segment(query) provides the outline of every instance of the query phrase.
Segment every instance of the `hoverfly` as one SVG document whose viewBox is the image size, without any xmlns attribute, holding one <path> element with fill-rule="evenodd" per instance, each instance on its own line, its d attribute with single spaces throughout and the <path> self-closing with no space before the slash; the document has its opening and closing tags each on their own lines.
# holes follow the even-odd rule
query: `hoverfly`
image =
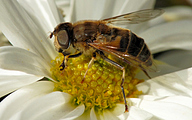
<svg viewBox="0 0 192 120">
<path fill-rule="evenodd" d="M 146 70 L 153 65 L 153 59 L 150 51 L 142 38 L 138 36 L 132 32 L 128 29 L 117 27 L 111 24 L 135 24 L 147 21 L 152 19 L 162 14 L 164 10 L 158 9 L 154 10 L 150 9 L 145 9 L 147 10 L 143 10 L 125 14 L 105 19 L 101 20 L 86 20 L 80 21 L 73 23 L 65 22 L 60 24 L 55 27 L 54 31 L 50 35 L 50 39 L 55 35 L 54 45 L 57 51 L 64 55 L 64 59 L 61 65 L 61 71 L 66 67 L 67 59 L 77 57 L 83 54 L 88 55 L 92 55 L 92 58 L 88 64 L 88 68 L 85 72 L 84 79 L 88 70 L 91 66 L 96 58 L 96 53 L 100 55 L 103 59 L 111 64 L 117 68 L 123 71 L 122 78 L 121 86 L 125 105 L 125 112 L 127 112 L 128 108 L 125 95 L 123 86 L 125 77 L 125 70 L 124 66 L 120 65 L 116 62 L 108 58 L 105 54 L 111 54 L 118 58 L 124 62 L 136 67 L 140 68 L 149 78 L 151 78 Z M 72 54 L 72 48 L 76 50 L 76 52 Z M 83 78 L 82 84 L 84 80 Z"/>
</svg>

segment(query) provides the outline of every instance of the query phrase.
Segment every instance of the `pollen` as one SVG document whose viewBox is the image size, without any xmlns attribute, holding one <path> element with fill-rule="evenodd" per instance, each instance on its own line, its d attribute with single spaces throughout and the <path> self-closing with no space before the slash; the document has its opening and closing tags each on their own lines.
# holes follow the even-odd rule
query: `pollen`
<svg viewBox="0 0 192 120">
<path fill-rule="evenodd" d="M 81 83 L 83 79 L 85 73 L 88 67 L 88 64 L 91 59 L 91 57 L 82 55 L 80 57 L 68 59 L 67 66 L 64 70 L 60 70 L 60 66 L 64 58 L 62 54 L 59 54 L 52 62 L 53 67 L 51 69 L 52 75 L 56 82 L 55 83 L 55 91 L 60 91 L 65 92 L 73 96 L 73 98 L 72 103 L 75 105 L 84 104 L 86 109 L 86 110 L 90 110 L 93 106 L 96 111 L 101 112 L 105 109 L 110 109 L 116 106 L 117 103 L 121 103 L 124 104 L 124 102 L 121 87 L 120 88 L 121 83 L 122 71 L 113 66 L 102 59 L 100 58 L 94 61 L 94 63 L 88 71 L 83 83 Z M 138 97 L 138 95 L 142 94 L 142 91 L 138 91 L 136 87 L 137 84 L 144 81 L 136 78 L 135 79 L 136 72 L 137 74 L 137 69 L 128 65 L 129 64 L 124 64 L 126 71 L 125 80 L 124 85 L 125 95 L 127 98 L 132 97 Z"/>
</svg>

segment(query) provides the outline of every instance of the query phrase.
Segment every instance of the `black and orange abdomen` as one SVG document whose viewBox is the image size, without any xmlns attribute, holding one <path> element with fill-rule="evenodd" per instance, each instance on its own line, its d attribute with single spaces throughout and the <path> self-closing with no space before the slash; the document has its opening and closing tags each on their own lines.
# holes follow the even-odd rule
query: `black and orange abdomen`
<svg viewBox="0 0 192 120">
<path fill-rule="evenodd" d="M 127 50 L 128 54 L 132 55 L 142 62 L 143 62 L 143 64 L 147 66 L 151 66 L 152 64 L 152 57 L 151 53 L 146 44 L 147 43 L 145 43 L 143 38 L 139 37 L 135 34 L 131 32 L 131 39 L 129 43 L 129 45 Z"/>
<path fill-rule="evenodd" d="M 127 59 L 135 62 L 134 63 L 139 65 L 140 64 L 141 66 L 144 65 L 143 67 L 147 67 L 152 65 L 152 56 L 149 49 L 148 48 L 143 38 L 139 37 L 135 34 L 130 31 L 131 30 L 116 27 L 110 26 L 104 24 L 100 24 L 99 27 L 99 31 L 102 36 L 105 36 L 106 41 L 105 46 L 118 52 L 120 52 L 125 55 L 128 55 L 126 56 L 121 55 L 125 58 L 129 58 Z M 109 47 L 112 46 L 111 48 Z M 130 57 L 127 57 L 128 56 Z M 135 63 L 136 62 L 138 63 Z"/>
</svg>

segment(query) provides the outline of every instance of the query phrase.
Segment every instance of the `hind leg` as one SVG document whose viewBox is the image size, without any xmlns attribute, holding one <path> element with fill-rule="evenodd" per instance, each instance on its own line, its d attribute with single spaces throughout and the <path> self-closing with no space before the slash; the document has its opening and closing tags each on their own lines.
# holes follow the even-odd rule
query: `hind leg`
<svg viewBox="0 0 192 120">
<path fill-rule="evenodd" d="M 117 68 L 123 71 L 122 77 L 121 80 L 121 87 L 123 95 L 125 107 L 125 112 L 128 112 L 128 107 L 125 94 L 124 90 L 124 86 L 125 74 L 125 68 L 114 61 L 108 58 L 101 52 L 100 53 L 101 57 L 106 61 Z"/>
</svg>

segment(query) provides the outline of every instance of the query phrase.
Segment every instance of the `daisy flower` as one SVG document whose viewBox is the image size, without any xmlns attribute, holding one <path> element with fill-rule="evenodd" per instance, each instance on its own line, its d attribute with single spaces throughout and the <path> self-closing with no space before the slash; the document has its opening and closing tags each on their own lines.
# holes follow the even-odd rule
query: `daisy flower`
<svg viewBox="0 0 192 120">
<path fill-rule="evenodd" d="M 130 120 L 135 119 L 190 119 L 192 110 L 191 101 L 192 101 L 191 78 L 192 69 L 190 68 L 180 71 L 156 77 L 150 73 L 154 78 L 141 83 L 141 80 L 135 78 L 134 68 L 127 66 L 130 70 L 131 76 L 126 75 L 126 81 L 124 85 L 129 107 L 129 112 L 124 113 L 124 105 L 122 101 L 122 95 L 119 83 L 120 83 L 122 73 L 101 59 L 97 60 L 89 71 L 84 83 L 81 85 L 81 77 L 85 72 L 89 58 L 83 56 L 69 60 L 67 68 L 63 71 L 59 71 L 59 66 L 62 61 L 62 56 L 57 53 L 53 45 L 53 41 L 48 39 L 49 32 L 53 30 L 55 26 L 63 21 L 60 11 L 53 0 L 35 0 L 31 1 L 23 0 L 0 0 L 0 29 L 9 40 L 13 46 L 8 46 L 0 47 L 0 93 L 1 97 L 11 93 L 6 98 L 1 101 L 0 106 L 0 119 L 4 120 L 11 119 L 17 120 L 36 119 L 54 120 L 59 119 L 89 119 L 93 120 L 100 119 L 126 119 Z M 175 48 L 180 48 L 191 49 L 189 40 L 192 29 L 190 28 L 192 21 L 189 19 L 167 22 L 164 15 L 155 21 L 129 26 L 130 29 L 145 39 L 153 54 L 161 51 Z M 153 8 L 155 1 L 142 0 L 106 1 L 96 1 L 74 0 L 70 1 L 57 1 L 58 6 L 64 8 L 63 12 L 66 17 L 66 21 L 74 22 L 78 20 L 87 19 L 101 19 L 112 16 L 144 9 L 148 9 Z M 163 64 L 157 66 L 161 71 L 158 75 L 181 69 L 182 68 L 168 67 Z M 172 37 L 179 33 L 189 36 L 184 38 L 182 41 L 189 42 L 184 44 L 178 41 L 181 37 Z"/>
</svg>

